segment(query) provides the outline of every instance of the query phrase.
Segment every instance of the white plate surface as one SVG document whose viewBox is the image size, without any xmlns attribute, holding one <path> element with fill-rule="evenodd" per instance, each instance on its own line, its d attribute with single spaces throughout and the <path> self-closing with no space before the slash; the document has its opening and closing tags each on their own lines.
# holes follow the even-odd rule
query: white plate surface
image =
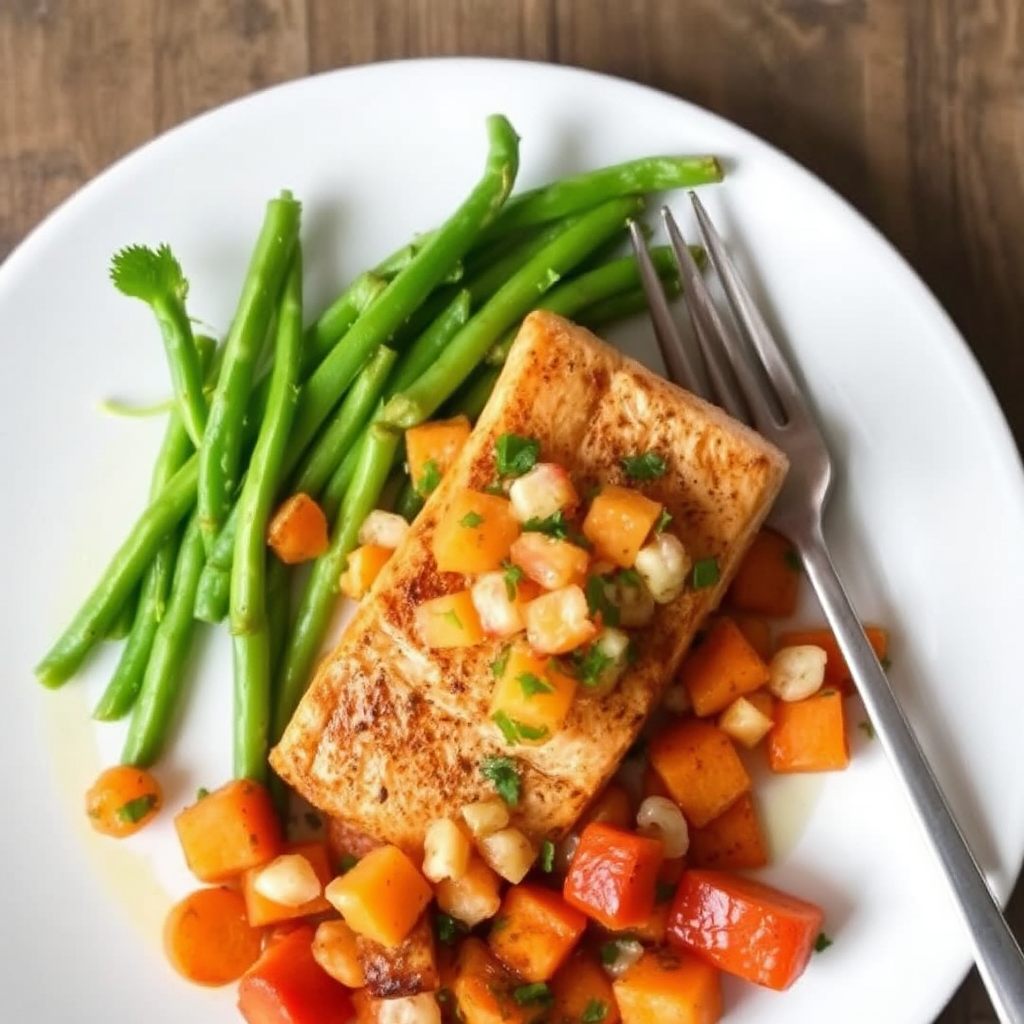
<svg viewBox="0 0 1024 1024">
<path fill-rule="evenodd" d="M 122 730 L 91 727 L 87 714 L 113 663 L 112 646 L 62 692 L 46 694 L 33 680 L 32 667 L 85 594 L 142 506 L 161 423 L 112 419 L 96 411 L 104 396 L 151 401 L 166 393 L 164 356 L 148 310 L 117 295 L 105 279 L 110 255 L 126 243 L 170 241 L 191 278 L 191 312 L 222 330 L 228 322 L 266 199 L 289 187 L 304 203 L 308 303 L 319 308 L 358 270 L 447 215 L 483 167 L 485 114 L 504 111 L 522 135 L 521 188 L 566 173 L 656 152 L 715 152 L 730 168 L 726 184 L 704 192 L 712 214 L 755 279 L 769 315 L 794 352 L 821 412 L 840 470 L 827 530 L 862 615 L 892 628 L 894 682 L 994 888 L 1005 899 L 1020 866 L 1024 842 L 1020 729 L 1024 708 L 1021 587 L 1024 570 L 1024 492 L 1017 453 L 992 395 L 958 334 L 933 298 L 887 244 L 823 184 L 751 135 L 686 103 L 628 83 L 569 69 L 496 61 L 454 60 L 375 65 L 300 81 L 245 99 L 174 130 L 111 168 L 57 211 L 0 267 L 0 476 L 3 480 L 3 714 L 4 840 L 0 850 L 0 1020 L 218 1024 L 236 1020 L 232 992 L 194 989 L 173 975 L 160 954 L 160 923 L 171 898 L 190 887 L 168 819 L 121 845 L 89 834 L 81 794 L 100 767 L 117 759 Z M 968 968 L 968 948 L 943 885 L 877 746 L 855 730 L 853 767 L 829 778 L 774 781 L 766 803 L 779 861 L 768 876 L 826 906 L 832 945 L 783 996 L 729 984 L 727 1020 L 733 1024 L 924 1023 L 932 1020 Z M 171 808 L 227 778 L 230 767 L 230 669 L 222 633 L 203 638 L 191 703 L 161 777 Z M 647 324 L 637 320 L 611 336 L 653 360 Z"/>
</svg>

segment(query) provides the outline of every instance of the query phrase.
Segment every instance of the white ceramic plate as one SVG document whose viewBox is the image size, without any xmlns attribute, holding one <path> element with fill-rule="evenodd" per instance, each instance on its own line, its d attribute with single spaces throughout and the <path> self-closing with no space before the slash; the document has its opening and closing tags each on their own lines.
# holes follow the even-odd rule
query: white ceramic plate
<svg viewBox="0 0 1024 1024">
<path fill-rule="evenodd" d="M 167 815 L 128 844 L 90 835 L 81 795 L 100 767 L 117 759 L 122 730 L 91 727 L 87 714 L 113 663 L 112 645 L 63 691 L 47 694 L 33 681 L 32 667 L 89 589 L 142 505 L 161 423 L 110 419 L 95 408 L 104 396 L 148 401 L 166 394 L 164 357 L 148 309 L 117 295 L 106 279 L 109 256 L 125 243 L 170 241 L 192 279 L 191 312 L 222 329 L 228 322 L 266 199 L 290 187 L 304 203 L 308 302 L 319 308 L 358 270 L 447 215 L 483 167 L 485 114 L 504 111 L 522 135 L 521 187 L 567 172 L 659 152 L 717 152 L 730 168 L 726 185 L 704 191 L 709 208 L 762 291 L 770 317 L 788 341 L 816 398 L 840 471 L 827 531 L 863 616 L 891 626 L 894 681 L 999 897 L 1009 892 L 1024 850 L 1019 724 L 1024 718 L 1021 580 L 1024 576 L 1024 493 L 1017 453 L 992 396 L 959 336 L 929 293 L 886 243 L 819 181 L 750 135 L 684 102 L 620 81 L 567 69 L 515 63 L 456 60 L 370 66 L 301 81 L 240 101 L 169 133 L 110 169 L 61 208 L 0 268 L 0 476 L 4 481 L 2 772 L 5 782 L 3 842 L 0 852 L 0 1020 L 225 1024 L 236 1019 L 232 989 L 214 992 L 191 987 L 173 975 L 160 954 L 160 923 L 171 898 L 190 887 Z M 878 748 L 854 728 L 854 765 L 843 775 L 774 782 L 766 806 L 779 861 L 769 877 L 825 905 L 833 944 L 786 995 L 727 985 L 730 1024 L 924 1023 L 932 1020 L 969 966 L 966 942 L 940 879 Z M 222 633 L 203 635 L 192 697 L 172 755 L 159 771 L 170 809 L 228 778 L 230 767 L 230 670 Z M 640 320 L 613 335 L 653 359 L 647 324 Z"/>
</svg>

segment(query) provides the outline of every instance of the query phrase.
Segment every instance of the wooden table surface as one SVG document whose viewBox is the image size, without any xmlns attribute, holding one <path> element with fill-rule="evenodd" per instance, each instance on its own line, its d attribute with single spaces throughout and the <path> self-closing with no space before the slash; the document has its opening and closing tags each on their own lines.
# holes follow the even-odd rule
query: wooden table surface
<svg viewBox="0 0 1024 1024">
<path fill-rule="evenodd" d="M 644 82 L 698 103 L 743 125 L 791 154 L 843 194 L 899 247 L 955 319 L 994 387 L 1020 444 L 1024 436 L 1024 291 L 1020 278 L 1024 207 L 1024 5 L 1016 0 L 217 0 L 0 0 L 0 260 L 58 203 L 125 152 L 191 116 L 264 86 L 339 66 L 423 55 L 499 55 L 583 66 Z M 995 1020 L 981 986 L 972 974 L 940 1020 L 944 1024 L 986 1024 Z M 1019 887 L 1009 912 L 1019 934 L 1024 934 L 1024 887 Z"/>
</svg>

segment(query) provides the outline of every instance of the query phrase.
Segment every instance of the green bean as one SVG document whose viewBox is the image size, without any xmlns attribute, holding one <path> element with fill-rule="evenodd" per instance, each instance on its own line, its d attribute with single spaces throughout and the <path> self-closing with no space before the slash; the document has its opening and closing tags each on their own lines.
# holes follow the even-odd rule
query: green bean
<svg viewBox="0 0 1024 1024">
<path fill-rule="evenodd" d="M 291 576 L 287 565 L 268 552 L 267 557 L 267 618 L 270 652 L 270 675 L 273 701 L 273 681 L 277 678 L 286 643 L 290 616 Z"/>
<path fill-rule="evenodd" d="M 112 641 L 122 640 L 129 636 L 136 616 L 140 597 L 140 591 L 137 587 L 129 596 L 120 609 L 115 620 L 105 634 L 105 639 Z"/>
<path fill-rule="evenodd" d="M 186 682 L 186 662 L 194 627 L 192 611 L 195 590 L 204 556 L 204 548 L 197 516 L 193 515 L 185 531 L 179 552 L 166 611 L 155 633 L 142 684 L 133 709 L 121 757 L 122 763 L 145 767 L 156 761 L 165 745 L 172 726 L 175 709 Z"/>
<path fill-rule="evenodd" d="M 574 318 L 578 324 L 592 330 L 597 330 L 608 325 L 635 315 L 648 312 L 649 306 L 643 289 L 638 287 L 603 299 L 583 308 Z M 662 284 L 667 297 L 672 298 L 682 293 L 681 283 L 677 275 Z"/>
<path fill-rule="evenodd" d="M 517 271 L 449 344 L 433 365 L 406 390 L 388 401 L 383 418 L 392 425 L 405 429 L 427 419 L 464 381 L 498 338 L 535 306 L 540 296 L 582 259 L 591 249 L 622 228 L 626 220 L 642 210 L 642 199 L 630 197 L 611 201 L 583 215 L 545 248 Z"/>
<path fill-rule="evenodd" d="M 395 503 L 395 511 L 407 521 L 411 523 L 419 513 L 425 503 L 425 499 L 417 492 L 408 476 L 404 482 Z"/>
<path fill-rule="evenodd" d="M 283 663 L 273 722 L 272 738 L 275 743 L 282 734 L 297 706 L 308 683 L 311 669 L 322 644 L 338 593 L 339 579 L 348 554 L 356 546 L 359 528 L 368 514 L 375 507 L 394 463 L 401 437 L 400 433 L 380 424 L 371 424 L 360 450 L 351 486 L 342 501 L 329 550 L 315 562 L 303 592 Z"/>
<path fill-rule="evenodd" d="M 243 432 L 253 379 L 277 300 L 298 240 L 301 205 L 287 192 L 283 192 L 280 197 L 268 203 L 264 220 L 250 263 L 235 316 L 224 346 L 223 363 L 211 404 L 206 431 L 199 449 L 198 510 L 206 548 L 209 552 L 229 510 L 241 475 Z"/>
<path fill-rule="evenodd" d="M 718 160 L 712 156 L 685 157 L 671 156 L 651 156 L 637 159 L 554 181 L 546 185 L 520 193 L 509 200 L 491 226 L 481 237 L 481 244 L 514 230 L 558 219 L 620 197 L 692 187 L 721 181 L 724 173 Z"/>
<path fill-rule="evenodd" d="M 296 471 L 288 490 L 293 493 L 300 492 L 317 496 L 330 476 L 342 455 L 348 451 L 357 438 L 371 412 L 378 403 L 398 354 L 381 344 L 369 358 L 338 408 Z"/>
<path fill-rule="evenodd" d="M 443 414 L 446 418 L 464 414 L 472 423 L 477 420 L 487 403 L 500 374 L 500 366 L 481 365 L 448 400 L 443 407 Z"/>
<path fill-rule="evenodd" d="M 448 304 L 419 336 L 404 355 L 389 385 L 389 393 L 395 393 L 412 383 L 423 372 L 428 368 L 455 334 L 469 321 L 472 300 L 471 294 L 466 288 L 456 292 Z"/>
<path fill-rule="evenodd" d="M 300 366 L 302 341 L 302 270 L 301 249 L 297 247 L 285 286 L 279 313 L 271 383 L 266 413 L 261 425 L 238 503 L 238 519 L 231 579 L 230 626 L 232 633 L 245 635 L 265 628 L 265 573 L 266 531 L 282 473 L 289 432 L 297 401 L 297 383 Z"/>
<path fill-rule="evenodd" d="M 489 147 L 484 174 L 469 196 L 389 285 L 378 301 L 372 304 L 353 326 L 346 338 L 346 345 L 335 347 L 304 385 L 293 431 L 295 445 L 303 449 L 314 436 L 340 395 L 344 393 L 374 348 L 387 341 L 440 282 L 496 215 L 512 188 L 518 168 L 518 138 L 510 123 L 501 115 L 492 115 L 487 120 Z"/>
</svg>

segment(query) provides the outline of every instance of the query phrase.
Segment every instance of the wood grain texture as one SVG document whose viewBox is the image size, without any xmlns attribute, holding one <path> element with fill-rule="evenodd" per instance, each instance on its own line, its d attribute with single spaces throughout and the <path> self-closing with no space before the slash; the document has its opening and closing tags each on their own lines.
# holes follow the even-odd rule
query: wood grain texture
<svg viewBox="0 0 1024 1024">
<path fill-rule="evenodd" d="M 329 68 L 396 58 L 453 54 L 521 57 L 583 66 L 631 78 L 685 97 L 740 123 L 796 157 L 842 193 L 897 245 L 951 313 L 988 375 L 1020 443 L 1024 438 L 1024 290 L 1018 286 L 1024 205 L 1024 0 L 566 0 L 0 0 L 0 259 L 62 199 L 121 155 L 168 127 L 228 100 L 274 83 Z M 994 1019 L 979 983 L 970 979 L 941 1018 L 941 1024 L 991 1024 Z M 1011 902 L 1011 918 L 1024 934 L 1024 890 Z"/>
</svg>

